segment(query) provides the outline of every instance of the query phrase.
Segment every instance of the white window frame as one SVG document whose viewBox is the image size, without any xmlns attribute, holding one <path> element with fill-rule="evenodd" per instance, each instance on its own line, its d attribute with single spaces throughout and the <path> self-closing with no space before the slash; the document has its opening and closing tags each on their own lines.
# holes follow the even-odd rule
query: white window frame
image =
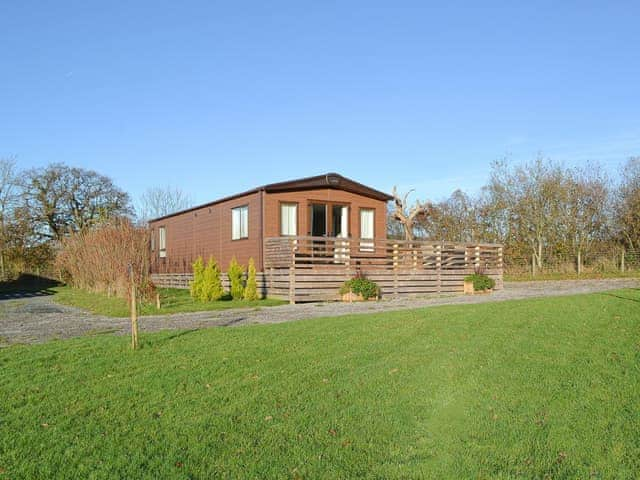
<svg viewBox="0 0 640 480">
<path fill-rule="evenodd" d="M 165 226 L 162 226 L 158 227 L 158 253 L 160 258 L 165 258 L 166 256 L 166 228 Z"/>
<path fill-rule="evenodd" d="M 361 208 L 359 213 L 360 217 L 360 251 L 369 252 L 374 252 L 375 225 L 375 209 L 371 208 Z M 370 214 L 370 225 L 368 220 L 364 222 L 364 214 Z M 364 231 L 366 226 L 370 233 Z"/>
<path fill-rule="evenodd" d="M 231 209 L 232 215 L 231 236 L 232 240 L 240 240 L 248 238 L 248 205 L 242 205 Z"/>
<path fill-rule="evenodd" d="M 280 202 L 280 236 L 297 236 L 298 220 L 298 203 L 292 202 Z"/>
</svg>

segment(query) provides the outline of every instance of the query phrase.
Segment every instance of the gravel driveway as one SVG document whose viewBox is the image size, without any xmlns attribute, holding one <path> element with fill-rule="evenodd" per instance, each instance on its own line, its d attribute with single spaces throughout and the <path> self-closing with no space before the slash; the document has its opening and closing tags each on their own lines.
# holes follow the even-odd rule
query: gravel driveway
<svg viewBox="0 0 640 480">
<path fill-rule="evenodd" d="M 598 280 L 527 282 L 505 282 L 505 288 L 490 295 L 459 296 L 385 300 L 379 302 L 357 303 L 318 303 L 191 313 L 141 317 L 140 324 L 142 331 L 156 331 L 166 329 L 193 329 L 217 326 L 234 326 L 263 323 L 277 323 L 319 317 L 337 316 L 355 313 L 368 313 L 409 309 L 452 304 L 470 304 L 539 297 L 589 293 L 624 288 L 638 288 L 640 283 L 637 279 L 610 279 Z M 0 297 L 0 347 L 18 343 L 38 343 L 53 339 L 68 338 L 85 335 L 103 333 L 125 334 L 129 332 L 129 320 L 125 318 L 113 318 L 94 315 L 78 309 L 57 304 L 50 295 L 13 295 Z"/>
</svg>

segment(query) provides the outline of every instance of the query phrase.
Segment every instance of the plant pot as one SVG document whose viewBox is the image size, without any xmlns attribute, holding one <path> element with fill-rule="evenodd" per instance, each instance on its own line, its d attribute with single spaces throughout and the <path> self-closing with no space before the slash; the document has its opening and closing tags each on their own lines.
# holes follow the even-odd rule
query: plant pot
<svg viewBox="0 0 640 480">
<path fill-rule="evenodd" d="M 472 295 L 476 293 L 474 290 L 474 286 L 472 281 L 464 281 L 464 290 L 463 290 L 465 295 Z"/>
<path fill-rule="evenodd" d="M 365 300 L 361 294 L 357 294 L 352 292 L 348 292 L 341 295 L 342 302 L 346 302 L 350 303 L 354 302 L 373 301 L 377 300 L 377 298 L 376 297 L 372 297 L 366 300 Z"/>
</svg>

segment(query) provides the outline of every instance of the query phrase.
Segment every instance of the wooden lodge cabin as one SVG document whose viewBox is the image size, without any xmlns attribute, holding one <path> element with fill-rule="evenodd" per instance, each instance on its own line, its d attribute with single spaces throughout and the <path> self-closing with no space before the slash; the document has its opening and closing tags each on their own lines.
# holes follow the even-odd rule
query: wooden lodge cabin
<svg viewBox="0 0 640 480">
<path fill-rule="evenodd" d="M 500 245 L 423 241 L 407 241 L 387 239 L 387 205 L 392 196 L 334 173 L 270 184 L 159 218 L 150 221 L 152 278 L 158 286 L 186 288 L 192 278 L 192 264 L 200 255 L 205 261 L 213 255 L 224 272 L 233 256 L 244 266 L 253 257 L 258 273 L 258 285 L 264 295 L 288 299 L 292 302 L 337 299 L 339 289 L 343 282 L 360 272 L 380 285 L 383 296 L 462 292 L 464 276 L 480 268 L 496 280 L 498 289 L 502 284 L 502 249 Z"/>
</svg>

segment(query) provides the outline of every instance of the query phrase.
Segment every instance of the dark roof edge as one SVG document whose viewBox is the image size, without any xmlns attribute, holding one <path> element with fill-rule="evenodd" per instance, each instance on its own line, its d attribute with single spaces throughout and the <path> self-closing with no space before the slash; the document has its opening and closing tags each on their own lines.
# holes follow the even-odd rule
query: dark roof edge
<svg viewBox="0 0 640 480">
<path fill-rule="evenodd" d="M 268 184 L 239 193 L 222 198 L 149 220 L 148 223 L 155 222 L 186 213 L 218 204 L 227 201 L 257 193 L 261 191 L 272 192 L 298 190 L 307 190 L 317 188 L 330 188 L 348 191 L 373 198 L 383 201 L 391 201 L 393 197 L 381 191 L 372 188 L 343 176 L 336 173 L 328 173 L 320 175 L 285 181 Z"/>
</svg>

